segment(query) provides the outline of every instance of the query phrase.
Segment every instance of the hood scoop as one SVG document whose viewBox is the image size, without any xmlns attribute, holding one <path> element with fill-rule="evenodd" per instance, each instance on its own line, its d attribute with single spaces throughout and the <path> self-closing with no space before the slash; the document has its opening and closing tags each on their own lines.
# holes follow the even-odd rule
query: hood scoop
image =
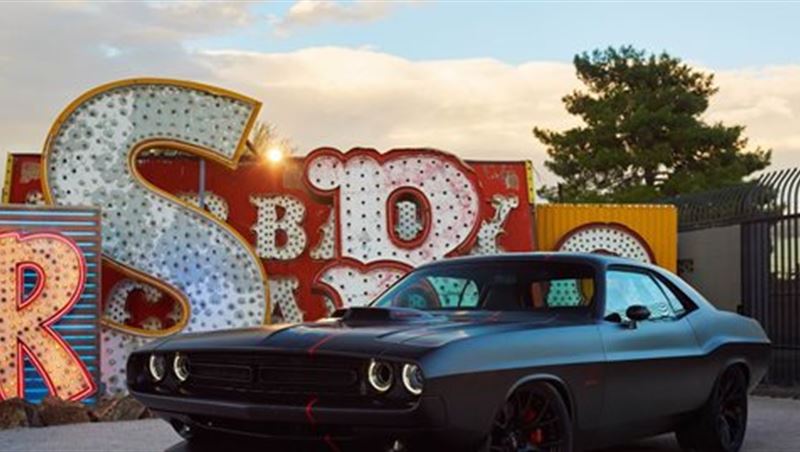
<svg viewBox="0 0 800 452">
<path fill-rule="evenodd" d="M 384 308 L 362 307 L 351 307 L 336 310 L 331 317 L 346 322 L 410 322 L 430 319 L 434 316 L 426 312 L 418 310 L 405 308 Z"/>
</svg>

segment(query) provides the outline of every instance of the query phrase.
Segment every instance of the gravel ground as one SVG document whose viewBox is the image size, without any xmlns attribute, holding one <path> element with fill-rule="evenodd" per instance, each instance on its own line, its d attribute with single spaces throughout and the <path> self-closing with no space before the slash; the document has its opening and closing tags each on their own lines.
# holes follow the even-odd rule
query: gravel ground
<svg viewBox="0 0 800 452">
<path fill-rule="evenodd" d="M 19 429 L 0 432 L 0 451 L 78 451 L 82 452 L 101 451 L 162 451 L 169 448 L 174 452 L 185 450 L 180 444 L 180 439 L 165 422 L 158 420 L 95 424 L 88 424 L 32 429 Z M 799 400 L 758 397 L 752 397 L 750 405 L 750 420 L 743 452 L 754 452 L 796 451 L 800 449 L 800 404 Z M 620 452 L 666 452 L 679 450 L 671 434 L 611 449 Z"/>
</svg>

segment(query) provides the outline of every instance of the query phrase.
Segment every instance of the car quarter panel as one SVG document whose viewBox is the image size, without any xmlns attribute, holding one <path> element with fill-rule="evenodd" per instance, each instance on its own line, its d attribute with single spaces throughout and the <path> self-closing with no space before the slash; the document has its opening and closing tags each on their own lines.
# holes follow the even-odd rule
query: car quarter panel
<svg viewBox="0 0 800 452">
<path fill-rule="evenodd" d="M 713 374 L 711 380 L 705 382 L 710 387 L 722 371 L 728 366 L 737 361 L 748 366 L 750 390 L 754 388 L 762 379 L 768 368 L 771 352 L 771 342 L 761 326 L 756 320 L 735 313 L 718 310 L 690 285 L 680 278 L 659 268 L 659 273 L 674 284 L 679 289 L 698 307 L 686 316 L 695 333 L 702 354 L 711 358 L 705 361 Z"/>
<path fill-rule="evenodd" d="M 705 371 L 710 378 L 703 381 L 709 391 L 711 386 L 722 371 L 730 365 L 738 363 L 746 365 L 749 373 L 748 378 L 751 391 L 760 382 L 767 370 L 770 361 L 771 349 L 770 341 L 760 326 L 755 320 L 733 313 L 708 309 L 701 309 L 687 316 L 696 335 L 702 354 L 709 357 L 705 363 Z"/>
</svg>

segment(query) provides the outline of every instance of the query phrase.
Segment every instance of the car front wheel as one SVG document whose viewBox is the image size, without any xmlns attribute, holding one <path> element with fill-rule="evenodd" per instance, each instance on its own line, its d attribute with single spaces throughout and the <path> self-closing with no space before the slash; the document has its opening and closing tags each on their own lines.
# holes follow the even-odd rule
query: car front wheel
<svg viewBox="0 0 800 452">
<path fill-rule="evenodd" d="M 676 432 L 677 439 L 682 449 L 688 451 L 727 452 L 736 452 L 740 450 L 745 436 L 748 412 L 747 385 L 747 379 L 742 369 L 738 367 L 731 367 L 724 372 L 715 385 L 713 391 L 706 404 L 686 426 Z"/>
<path fill-rule="evenodd" d="M 552 385 L 542 382 L 522 386 L 514 392 L 500 409 L 495 417 L 491 432 L 483 450 L 492 452 L 572 452 L 572 425 L 569 412 L 560 394 Z"/>
</svg>

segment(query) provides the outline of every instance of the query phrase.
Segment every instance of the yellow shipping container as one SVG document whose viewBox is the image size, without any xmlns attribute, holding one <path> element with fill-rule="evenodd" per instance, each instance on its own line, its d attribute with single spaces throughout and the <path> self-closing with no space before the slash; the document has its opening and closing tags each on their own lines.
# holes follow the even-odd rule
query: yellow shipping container
<svg viewBox="0 0 800 452">
<path fill-rule="evenodd" d="M 675 272 L 677 267 L 677 209 L 670 205 L 660 205 L 628 204 L 624 205 L 606 204 L 537 204 L 535 210 L 535 223 L 537 244 L 541 251 L 574 251 L 597 252 L 619 255 L 640 260 L 646 260 Z"/>
</svg>

